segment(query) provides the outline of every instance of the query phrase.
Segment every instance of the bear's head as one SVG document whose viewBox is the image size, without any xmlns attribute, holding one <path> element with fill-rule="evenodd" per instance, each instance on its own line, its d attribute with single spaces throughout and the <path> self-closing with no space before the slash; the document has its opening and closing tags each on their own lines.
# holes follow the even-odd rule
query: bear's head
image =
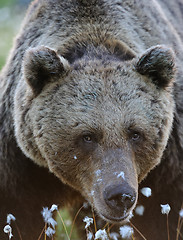
<svg viewBox="0 0 183 240">
<path fill-rule="evenodd" d="M 15 132 L 18 143 L 25 155 L 40 165 L 46 167 L 58 177 L 61 181 L 79 191 L 91 204 L 101 217 L 108 221 L 122 223 L 128 219 L 136 204 L 138 192 L 138 183 L 159 163 L 167 143 L 173 121 L 174 101 L 172 96 L 174 73 L 174 58 L 171 50 L 163 46 L 156 46 L 147 50 L 143 55 L 135 57 L 128 61 L 95 59 L 82 57 L 75 63 L 71 64 L 54 50 L 46 47 L 30 48 L 25 55 L 22 70 L 22 77 L 16 89 L 14 102 Z"/>
</svg>

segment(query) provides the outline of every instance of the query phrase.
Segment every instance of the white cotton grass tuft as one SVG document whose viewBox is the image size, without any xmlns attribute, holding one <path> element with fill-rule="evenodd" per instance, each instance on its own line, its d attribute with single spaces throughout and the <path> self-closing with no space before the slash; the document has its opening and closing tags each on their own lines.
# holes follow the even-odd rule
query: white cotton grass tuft
<svg viewBox="0 0 183 240">
<path fill-rule="evenodd" d="M 132 211 L 130 211 L 128 219 L 128 221 L 134 216 Z"/>
<path fill-rule="evenodd" d="M 150 197 L 152 194 L 151 188 L 147 187 L 145 187 L 140 190 L 143 195 L 147 197 Z"/>
<path fill-rule="evenodd" d="M 42 213 L 43 218 L 45 223 L 48 223 L 48 221 L 51 217 L 52 219 L 52 212 L 47 208 L 49 207 L 44 207 L 41 213 Z"/>
<path fill-rule="evenodd" d="M 121 178 L 120 177 L 125 180 L 125 175 L 123 171 L 121 171 L 117 176 L 117 178 Z"/>
<path fill-rule="evenodd" d="M 12 230 L 11 226 L 9 224 L 5 226 L 4 229 L 4 233 L 8 234 L 9 238 L 9 240 L 13 237 Z"/>
<path fill-rule="evenodd" d="M 125 180 L 125 175 L 123 171 L 119 172 L 114 172 L 114 176 L 115 175 L 118 177 L 116 178 L 120 178 L 120 177 Z"/>
<path fill-rule="evenodd" d="M 183 217 L 183 210 L 182 208 L 179 212 L 179 215 L 182 219 Z"/>
<path fill-rule="evenodd" d="M 94 196 L 95 192 L 93 189 L 90 194 L 92 196 Z"/>
<path fill-rule="evenodd" d="M 160 207 L 161 205 L 161 213 L 163 214 L 167 214 L 168 215 L 171 209 L 170 205 L 168 204 L 164 204 L 166 205 L 161 204 Z"/>
<path fill-rule="evenodd" d="M 113 232 L 109 234 L 110 239 L 113 240 L 118 240 L 119 236 L 120 237 L 118 233 L 114 232 Z"/>
<path fill-rule="evenodd" d="M 108 238 L 107 233 L 105 229 L 103 230 L 99 229 L 95 234 L 95 240 L 99 239 L 102 240 L 108 240 Z"/>
<path fill-rule="evenodd" d="M 95 171 L 96 176 L 100 176 L 101 174 L 101 170 L 99 169 Z"/>
<path fill-rule="evenodd" d="M 89 231 L 87 234 L 87 240 L 92 240 L 93 238 L 93 234 Z"/>
<path fill-rule="evenodd" d="M 84 202 L 83 204 L 83 208 L 86 209 L 88 209 L 90 205 L 89 204 L 88 202 Z"/>
<path fill-rule="evenodd" d="M 53 204 L 51 208 L 49 210 L 48 207 L 44 207 L 41 213 L 43 217 L 45 223 L 48 224 L 48 227 L 52 226 L 55 230 L 55 226 L 57 225 L 57 223 L 53 218 L 52 216 L 53 212 L 53 211 L 58 210 L 58 206 L 54 204 Z"/>
<path fill-rule="evenodd" d="M 133 228 L 127 225 L 125 225 L 119 228 L 120 234 L 122 238 L 128 238 L 126 239 L 130 238 L 131 238 L 131 237 L 134 232 Z"/>
<path fill-rule="evenodd" d="M 58 206 L 55 204 L 53 204 L 50 209 L 51 212 L 56 211 L 54 210 L 58 211 Z"/>
<path fill-rule="evenodd" d="M 53 218 L 49 218 L 47 222 L 47 223 L 53 227 L 55 230 L 55 226 L 57 225 L 57 223 Z"/>
<path fill-rule="evenodd" d="M 135 213 L 140 216 L 143 216 L 145 208 L 143 207 L 145 206 L 140 205 L 135 208 Z"/>
<path fill-rule="evenodd" d="M 87 215 L 83 220 L 83 222 L 87 223 L 85 225 L 85 229 L 86 229 L 91 225 L 89 224 L 93 224 L 93 218 L 89 218 Z"/>
<path fill-rule="evenodd" d="M 72 225 L 72 221 L 69 219 L 68 219 L 64 221 L 66 226 L 71 226 Z"/>
<path fill-rule="evenodd" d="M 9 214 L 7 216 L 7 224 L 9 224 L 10 226 L 11 222 L 11 221 L 15 221 L 17 219 L 13 216 L 15 215 Z"/>
<path fill-rule="evenodd" d="M 98 181 L 96 182 L 101 183 L 103 181 L 102 178 L 100 178 L 96 180 Z"/>
<path fill-rule="evenodd" d="M 50 227 L 48 227 L 45 232 L 47 236 L 51 238 L 55 233 L 55 230 Z"/>
</svg>

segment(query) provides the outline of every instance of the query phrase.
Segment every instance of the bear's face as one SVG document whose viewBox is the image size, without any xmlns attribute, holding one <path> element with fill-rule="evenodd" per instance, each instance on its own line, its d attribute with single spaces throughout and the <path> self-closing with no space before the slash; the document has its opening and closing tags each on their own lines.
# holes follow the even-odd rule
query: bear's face
<svg viewBox="0 0 183 240">
<path fill-rule="evenodd" d="M 37 163 L 46 167 L 65 183 L 78 190 L 92 205 L 104 220 L 115 222 L 122 222 L 128 219 L 137 201 L 138 184 L 148 173 L 154 167 L 159 163 L 166 146 L 172 123 L 174 105 L 171 93 L 173 74 L 173 59 L 171 50 L 158 46 L 149 50 L 142 56 L 131 61 L 122 62 L 116 61 L 103 63 L 99 60 L 81 60 L 72 66 L 64 59 L 58 56 L 55 51 L 45 47 L 28 50 L 24 60 L 23 77 L 17 88 L 15 96 L 15 130 L 18 143 L 25 154 Z"/>
</svg>

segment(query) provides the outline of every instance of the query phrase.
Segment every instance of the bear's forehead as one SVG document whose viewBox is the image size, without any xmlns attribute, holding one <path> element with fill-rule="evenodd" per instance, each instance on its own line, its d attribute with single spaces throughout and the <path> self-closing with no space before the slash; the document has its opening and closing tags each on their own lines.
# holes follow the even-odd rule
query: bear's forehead
<svg viewBox="0 0 183 240">
<path fill-rule="evenodd" d="M 49 103 L 48 108 L 52 108 L 54 112 L 58 110 L 58 116 L 65 113 L 66 116 L 70 115 L 77 120 L 80 118 L 84 122 L 88 123 L 88 119 L 93 119 L 97 119 L 107 122 L 110 117 L 112 123 L 129 122 L 135 122 L 139 123 L 141 120 L 145 124 L 155 118 L 157 114 L 157 109 L 160 108 L 157 95 L 141 78 L 139 81 L 132 76 L 132 78 L 127 77 L 123 79 L 123 75 L 117 77 L 113 75 L 106 77 L 98 75 L 91 75 L 81 74 L 76 76 L 68 82 L 67 81 L 63 84 L 59 86 L 54 94 L 50 94 L 51 104 Z"/>
<path fill-rule="evenodd" d="M 70 71 L 66 77 L 57 83 L 48 90 L 44 92 L 45 99 L 44 103 L 44 107 L 48 112 L 47 116 L 56 116 L 58 118 L 66 116 L 71 116 L 72 124 L 79 121 L 87 124 L 86 125 L 94 123 L 100 125 L 102 121 L 104 124 L 123 125 L 124 123 L 145 126 L 156 121 L 160 122 L 166 108 L 165 107 L 168 100 L 163 92 L 158 90 L 154 84 L 148 78 L 144 77 L 137 73 L 132 69 L 131 64 L 119 64 L 112 66 L 106 65 L 106 67 L 98 66 L 85 68 L 81 70 Z M 71 121 L 67 119 L 67 125 Z"/>
<path fill-rule="evenodd" d="M 89 72 L 74 73 L 69 82 L 70 83 L 65 85 L 65 92 L 69 93 L 80 101 L 84 102 L 100 104 L 100 103 L 105 105 L 105 102 L 108 102 L 107 106 L 111 105 L 110 103 L 118 104 L 118 106 L 128 104 L 131 102 L 138 104 L 145 104 L 149 103 L 154 102 L 159 98 L 159 92 L 152 82 L 146 78 L 141 77 L 131 69 L 128 72 L 126 69 L 106 68 L 108 69 L 95 69 Z"/>
</svg>

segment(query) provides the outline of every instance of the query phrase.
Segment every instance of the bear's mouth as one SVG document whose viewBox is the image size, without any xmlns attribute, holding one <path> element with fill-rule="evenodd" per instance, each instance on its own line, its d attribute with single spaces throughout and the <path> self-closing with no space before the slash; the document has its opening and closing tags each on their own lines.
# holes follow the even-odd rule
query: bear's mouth
<svg viewBox="0 0 183 240">
<path fill-rule="evenodd" d="M 123 224 L 129 220 L 131 218 L 132 214 L 131 211 L 130 213 L 126 213 L 125 215 L 121 217 L 117 217 L 107 216 L 103 214 L 100 214 L 101 217 L 106 221 L 112 223 L 118 223 Z"/>
</svg>

